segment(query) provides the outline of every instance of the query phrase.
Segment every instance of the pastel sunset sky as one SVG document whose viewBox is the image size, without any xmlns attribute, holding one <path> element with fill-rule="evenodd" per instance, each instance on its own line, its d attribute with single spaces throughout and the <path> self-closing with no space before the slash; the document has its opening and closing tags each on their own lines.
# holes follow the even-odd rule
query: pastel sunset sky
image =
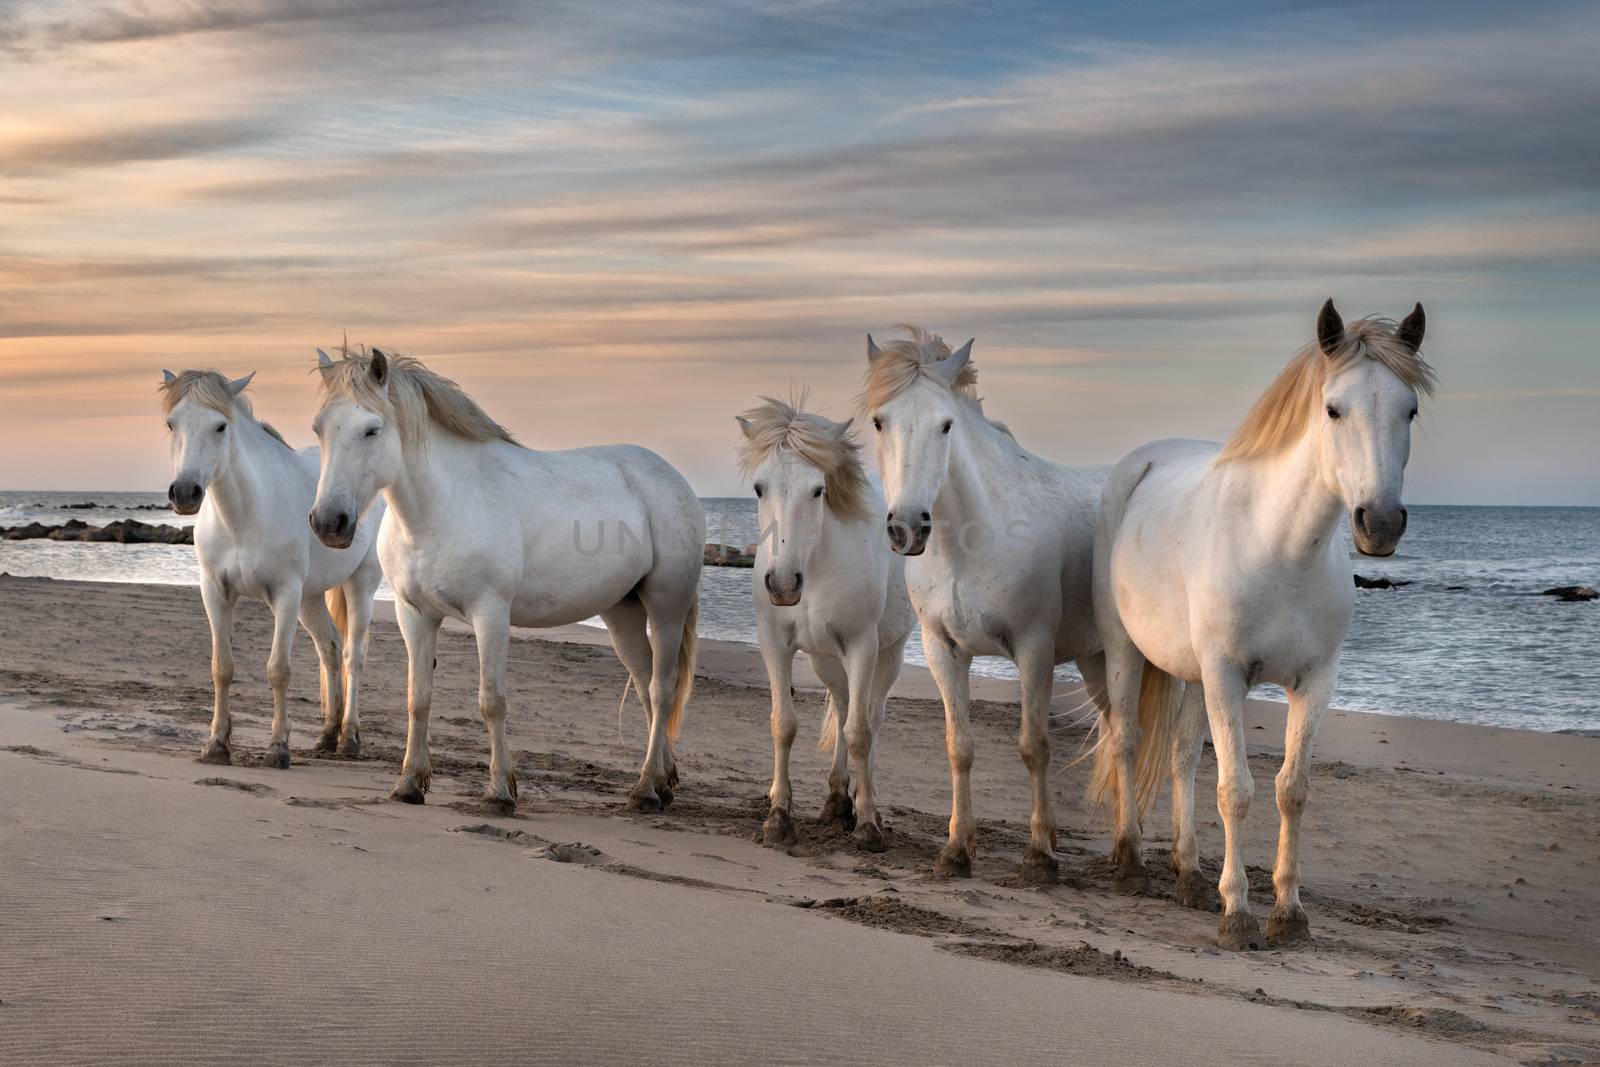
<svg viewBox="0 0 1600 1067">
<path fill-rule="evenodd" d="M 1035 450 L 1060 461 L 1106 464 L 1151 437 L 1223 437 L 1312 329 L 1317 306 L 1331 294 L 1347 317 L 1428 307 L 1427 353 L 1444 386 L 1419 423 L 1407 493 L 1415 503 L 1600 503 L 1600 7 L 1592 3 L 1175 3 L 513 2 L 509 0 L 150 0 L 126 3 L 0 2 L 0 488 L 164 489 L 169 461 L 155 394 L 162 367 L 256 371 L 255 408 L 298 444 L 311 443 L 314 349 L 349 339 L 411 353 L 456 379 L 534 448 L 633 440 L 662 452 L 705 494 L 738 493 L 733 415 L 763 393 L 809 385 L 816 409 L 841 417 L 858 387 L 867 335 L 911 320 L 973 347 L 988 410 Z"/>
</svg>

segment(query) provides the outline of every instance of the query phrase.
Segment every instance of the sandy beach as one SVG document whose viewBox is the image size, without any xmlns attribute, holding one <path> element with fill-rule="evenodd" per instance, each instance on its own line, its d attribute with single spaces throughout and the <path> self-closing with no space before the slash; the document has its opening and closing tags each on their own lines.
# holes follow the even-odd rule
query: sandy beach
<svg viewBox="0 0 1600 1067">
<path fill-rule="evenodd" d="M 514 639 L 508 680 L 521 802 L 514 818 L 487 818 L 478 807 L 488 750 L 476 709 L 477 661 L 471 637 L 454 627 L 441 636 L 433 725 L 435 781 L 426 807 L 387 802 L 404 738 L 404 649 L 387 605 L 380 605 L 368 661 L 360 761 L 312 758 L 318 720 L 315 651 L 302 633 L 295 647 L 293 768 L 257 767 L 269 716 L 266 608 L 242 603 L 236 628 L 235 767 L 194 763 L 210 717 L 209 637 L 196 588 L 0 579 L 0 1063 L 590 1061 L 737 1062 L 1600 1063 L 1600 739 L 1333 712 L 1318 739 L 1302 857 L 1313 944 L 1237 955 L 1215 949 L 1216 916 L 1182 909 L 1171 900 L 1165 795 L 1147 825 L 1152 896 L 1116 896 L 1105 832 L 1083 806 L 1081 692 L 1058 693 L 1053 734 L 1062 882 L 1035 888 L 1017 878 L 1029 807 L 1011 684 L 974 682 L 980 851 L 971 881 L 937 881 L 928 873 L 943 839 L 949 793 L 941 711 L 928 675 L 909 666 L 894 694 L 878 756 L 890 851 L 859 855 L 840 831 L 817 823 L 826 767 L 812 745 L 823 701 L 806 670 L 794 770 L 800 844 L 782 852 L 758 845 L 771 759 L 765 674 L 754 648 L 706 641 L 678 757 L 684 782 L 664 815 L 622 812 L 644 738 L 637 704 L 617 716 L 624 675 L 602 632 L 575 627 Z M 1249 821 L 1253 904 L 1265 916 L 1277 820 L 1270 789 L 1282 735 L 1282 708 L 1262 701 L 1249 709 L 1256 797 Z M 1200 767 L 1202 855 L 1214 879 L 1221 845 L 1210 753 Z"/>
</svg>

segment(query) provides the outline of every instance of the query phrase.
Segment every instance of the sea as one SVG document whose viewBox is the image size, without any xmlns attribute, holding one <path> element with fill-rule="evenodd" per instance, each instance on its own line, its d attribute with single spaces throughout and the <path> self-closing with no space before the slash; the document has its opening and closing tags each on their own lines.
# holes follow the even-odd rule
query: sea
<svg viewBox="0 0 1600 1067">
<path fill-rule="evenodd" d="M 1600 602 L 1564 603 L 1538 594 L 1547 587 L 1578 584 L 1600 587 L 1600 508 L 1420 506 L 1411 506 L 1409 528 L 1398 554 L 1384 561 L 1354 557 L 1357 573 L 1410 583 L 1393 589 L 1358 591 L 1355 615 L 1343 654 L 1335 706 L 1347 709 L 1533 730 L 1600 735 Z M 192 547 L 0 540 L 0 570 L 14 575 L 95 581 L 195 585 L 199 574 Z M 186 525 L 156 493 L 0 491 L 0 527 L 78 519 L 96 525 L 120 519 Z M 700 631 L 704 637 L 755 644 L 755 620 L 748 569 L 708 567 L 703 574 Z M 743 498 L 705 498 L 709 540 L 741 546 L 758 540 L 755 501 Z M 1004 659 L 979 658 L 974 673 L 1015 679 L 1015 669 Z M 915 635 L 908 644 L 907 661 L 923 663 L 920 641 Z M 1260 685 L 1253 695 L 1282 700 L 1282 692 Z M 1063 681 L 1077 678 L 1069 664 L 1057 671 Z"/>
</svg>

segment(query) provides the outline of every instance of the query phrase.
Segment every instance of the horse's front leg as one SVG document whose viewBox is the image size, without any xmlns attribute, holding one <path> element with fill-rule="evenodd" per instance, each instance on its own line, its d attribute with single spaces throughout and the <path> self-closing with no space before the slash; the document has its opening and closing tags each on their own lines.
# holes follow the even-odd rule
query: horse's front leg
<svg viewBox="0 0 1600 1067">
<path fill-rule="evenodd" d="M 286 770 L 290 765 L 290 725 L 287 707 L 287 689 L 290 681 L 292 648 L 300 613 L 301 587 L 297 585 L 279 592 L 271 603 L 274 621 L 273 642 L 267 665 L 267 676 L 272 693 L 274 710 L 269 746 L 262 760 L 263 766 Z"/>
<path fill-rule="evenodd" d="M 231 736 L 230 691 L 234 673 L 234 662 L 231 643 L 236 598 L 225 591 L 221 584 L 207 574 L 202 576 L 201 593 L 212 636 L 212 676 L 214 691 L 214 710 L 209 736 L 198 758 L 201 763 L 224 765 L 231 764 L 230 740 Z"/>
<path fill-rule="evenodd" d="M 363 674 L 373 608 L 373 595 L 383 575 L 374 556 L 344 586 L 346 625 L 343 671 L 345 687 L 344 716 L 339 734 L 337 750 L 339 755 L 352 759 L 359 757 L 361 751 L 359 701 L 360 686 Z"/>
<path fill-rule="evenodd" d="M 1224 949 L 1239 950 L 1261 946 L 1259 923 L 1251 912 L 1248 897 L 1248 878 L 1242 853 L 1244 823 L 1254 789 L 1244 741 L 1243 705 L 1248 686 L 1244 672 L 1230 663 L 1214 662 L 1201 665 L 1208 720 L 1218 763 L 1218 808 L 1225 828 L 1225 858 L 1219 886 L 1224 912 L 1219 924 L 1218 944 Z"/>
<path fill-rule="evenodd" d="M 970 774 L 974 753 L 969 714 L 970 701 L 969 682 L 971 656 L 957 646 L 930 633 L 925 624 L 922 637 L 925 657 L 941 693 L 945 709 L 947 751 L 952 777 L 952 804 L 948 842 L 935 861 L 934 874 L 946 877 L 970 877 L 973 858 L 976 852 L 976 832 L 970 792 Z"/>
<path fill-rule="evenodd" d="M 320 753 L 332 753 L 336 750 L 340 725 L 344 714 L 345 694 L 339 634 L 322 595 L 314 594 L 303 598 L 300 611 L 300 621 L 316 647 L 320 666 L 320 692 L 324 718 L 323 728 L 313 749 Z"/>
<path fill-rule="evenodd" d="M 408 653 L 408 678 L 407 701 L 408 725 L 406 748 L 400 777 L 391 791 L 391 798 L 407 803 L 422 804 L 431 783 L 431 764 L 429 754 L 428 732 L 438 635 L 442 619 L 425 615 L 401 597 L 396 599 L 396 615 Z"/>
<path fill-rule="evenodd" d="M 1285 757 L 1276 781 L 1276 799 L 1280 814 L 1280 832 L 1274 875 L 1275 903 L 1265 931 L 1269 942 L 1280 944 L 1310 939 L 1308 918 L 1300 902 L 1299 832 L 1308 792 L 1308 762 L 1316 730 L 1331 700 L 1335 683 L 1337 663 L 1336 658 L 1290 692 L 1285 741 Z"/>
<path fill-rule="evenodd" d="M 845 719 L 845 738 L 855 779 L 853 840 L 858 847 L 871 852 L 885 852 L 882 818 L 876 807 L 873 750 L 877 711 L 874 704 L 876 690 L 874 685 L 879 649 L 875 625 L 844 654 L 844 666 L 848 676 L 848 713 Z"/>
<path fill-rule="evenodd" d="M 760 627 L 760 649 L 769 678 L 771 697 L 770 727 L 773 750 L 773 773 L 769 796 L 769 814 L 762 827 L 763 843 L 772 846 L 793 845 L 798 839 L 791 815 L 792 795 L 789 768 L 790 755 L 797 729 L 792 686 L 794 649 L 780 642 L 777 636 Z"/>
<path fill-rule="evenodd" d="M 1048 632 L 1049 644 L 1034 643 L 1016 649 L 1016 659 L 1021 681 L 1021 721 L 1019 735 L 1020 757 L 1029 773 L 1032 787 L 1032 813 L 1030 825 L 1030 843 L 1022 861 L 1021 874 L 1025 880 L 1036 883 L 1052 883 L 1058 880 L 1059 863 L 1055 855 L 1056 825 L 1049 781 L 1050 749 L 1048 731 L 1055 661 L 1053 643 L 1054 631 Z"/>
<path fill-rule="evenodd" d="M 827 780 L 828 790 L 820 817 L 823 822 L 832 822 L 853 830 L 856 825 L 856 814 L 850 791 L 850 756 L 847 735 L 847 726 L 851 712 L 850 695 L 850 672 L 844 660 L 835 655 L 811 653 L 810 660 L 814 670 L 825 684 L 827 705 L 821 742 L 824 749 L 831 748 L 832 758 Z"/>
<path fill-rule="evenodd" d="M 490 778 L 483 798 L 485 806 L 492 814 L 509 815 L 515 812 L 517 797 L 517 782 L 505 728 L 507 704 L 505 686 L 510 634 L 509 606 L 494 604 L 474 613 L 473 622 L 480 660 L 480 711 L 489 734 L 490 754 Z"/>
</svg>

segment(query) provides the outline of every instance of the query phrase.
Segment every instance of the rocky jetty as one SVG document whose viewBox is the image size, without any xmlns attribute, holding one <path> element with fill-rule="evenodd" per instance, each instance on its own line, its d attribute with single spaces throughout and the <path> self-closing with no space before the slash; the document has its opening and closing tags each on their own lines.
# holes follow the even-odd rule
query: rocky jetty
<svg viewBox="0 0 1600 1067">
<path fill-rule="evenodd" d="M 1384 577 L 1370 578 L 1354 573 L 1354 583 L 1356 588 L 1363 589 L 1387 589 L 1403 587 L 1414 583 L 1410 580 L 1395 580 Z"/>
<path fill-rule="evenodd" d="M 1553 587 L 1542 591 L 1541 595 L 1552 597 L 1561 602 L 1584 602 L 1600 599 L 1600 591 L 1588 586 L 1577 585 Z"/>
<path fill-rule="evenodd" d="M 11 540 L 47 539 L 57 541 L 133 544 L 193 544 L 193 528 L 165 524 L 153 525 L 130 519 L 118 520 L 102 526 L 94 526 L 75 518 L 61 525 L 48 526 L 35 522 L 16 527 L 0 528 L 0 539 Z"/>
<path fill-rule="evenodd" d="M 707 543 L 704 547 L 704 565 L 745 568 L 753 568 L 756 545 L 747 545 L 741 550 L 738 546 L 714 543 Z"/>
</svg>

